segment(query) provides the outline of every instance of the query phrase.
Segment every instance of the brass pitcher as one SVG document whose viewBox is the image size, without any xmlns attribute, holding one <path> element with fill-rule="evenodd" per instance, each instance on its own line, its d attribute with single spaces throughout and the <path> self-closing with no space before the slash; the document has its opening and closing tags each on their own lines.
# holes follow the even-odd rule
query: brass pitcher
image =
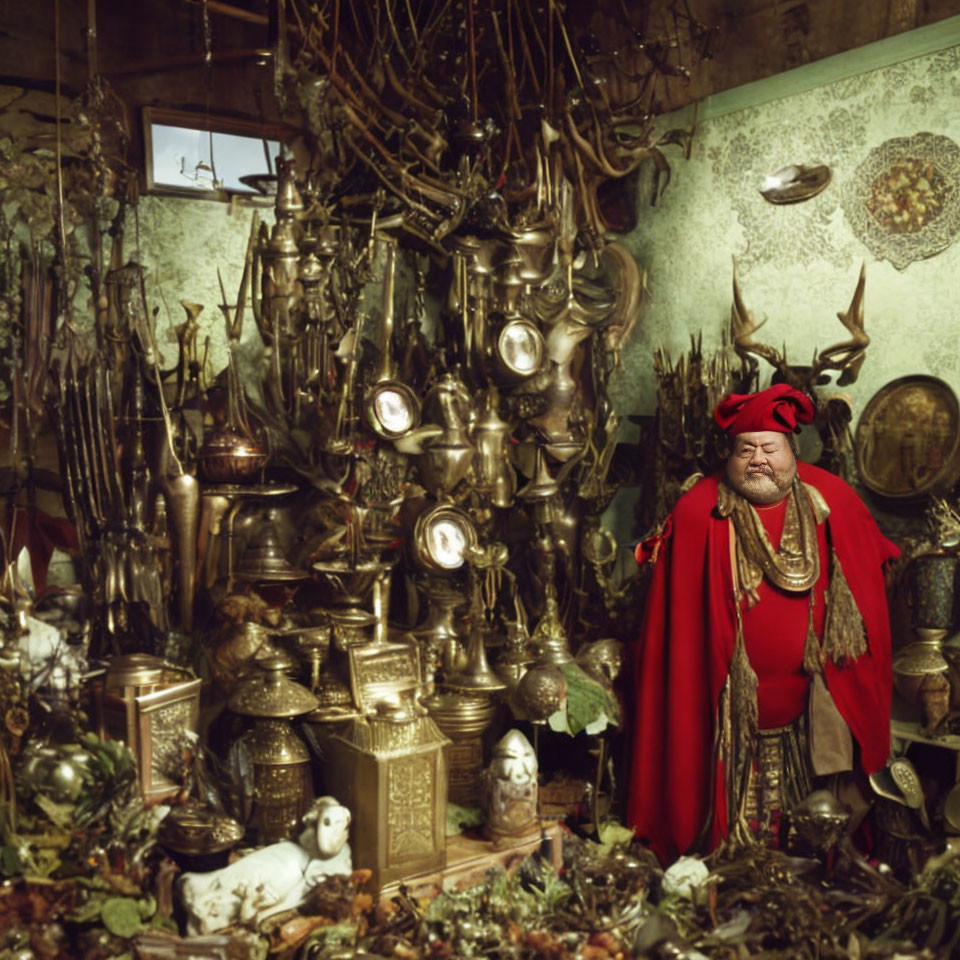
<svg viewBox="0 0 960 960">
<path fill-rule="evenodd" d="M 499 415 L 499 392 L 492 385 L 485 394 L 481 414 L 474 429 L 474 435 L 477 449 L 476 470 L 477 478 L 476 489 L 487 497 L 494 506 L 507 507 L 512 504 L 517 485 L 516 474 L 508 459 L 508 444 L 511 428 Z"/>
<path fill-rule="evenodd" d="M 475 456 L 475 446 L 470 442 L 468 428 L 472 413 L 470 397 L 463 383 L 453 373 L 446 373 L 428 394 L 424 405 L 425 419 L 434 415 L 442 428 L 442 432 L 436 437 L 426 442 L 424 452 L 417 457 L 422 482 L 428 491 L 436 496 L 449 492 L 465 477 Z"/>
</svg>

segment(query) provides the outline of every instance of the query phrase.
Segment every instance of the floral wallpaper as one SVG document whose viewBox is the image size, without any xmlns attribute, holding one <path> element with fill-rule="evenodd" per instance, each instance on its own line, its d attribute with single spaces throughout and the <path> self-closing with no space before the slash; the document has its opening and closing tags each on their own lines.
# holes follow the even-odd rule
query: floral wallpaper
<svg viewBox="0 0 960 960">
<path fill-rule="evenodd" d="M 730 314 L 733 257 L 737 262 L 747 309 L 768 320 L 758 338 L 785 349 L 793 362 L 808 363 L 814 351 L 846 338 L 836 315 L 849 307 L 862 261 L 866 264 L 865 324 L 872 341 L 858 381 L 846 390 L 853 400 L 856 418 L 876 391 L 895 377 L 922 372 L 940 377 L 960 393 L 960 342 L 957 337 L 956 277 L 960 274 L 960 243 L 954 242 L 935 257 L 914 261 L 901 270 L 878 258 L 855 236 L 843 208 L 844 191 L 871 150 L 887 140 L 927 132 L 960 142 L 960 46 L 839 81 L 793 96 L 706 120 L 696 130 L 690 160 L 672 159 L 672 180 L 656 208 L 641 208 L 641 223 L 624 240 L 648 274 L 649 296 L 633 339 L 624 352 L 624 370 L 614 386 L 615 402 L 623 413 L 651 413 L 656 403 L 652 351 L 662 345 L 675 356 L 688 348 L 690 334 L 703 330 L 705 349 L 717 346 Z M 821 194 L 801 204 L 777 206 L 764 201 L 758 190 L 765 176 L 788 164 L 828 164 L 833 180 Z M 664 117 L 663 130 L 677 125 L 676 118 Z"/>
</svg>

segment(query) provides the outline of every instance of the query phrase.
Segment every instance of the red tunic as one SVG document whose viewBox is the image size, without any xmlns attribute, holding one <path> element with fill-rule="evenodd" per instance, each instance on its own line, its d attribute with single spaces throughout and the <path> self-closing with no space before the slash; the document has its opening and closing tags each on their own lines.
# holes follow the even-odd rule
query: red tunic
<svg viewBox="0 0 960 960">
<path fill-rule="evenodd" d="M 720 473 L 703 479 L 677 503 L 657 544 L 657 555 L 639 642 L 635 651 L 636 716 L 626 819 L 664 860 L 691 849 L 707 819 L 711 820 L 704 846 L 712 849 L 725 835 L 727 819 L 723 767 L 713 750 L 719 695 L 728 675 L 736 634 L 736 618 L 730 569 L 729 522 L 715 511 Z M 805 464 L 799 464 L 800 479 L 818 489 L 831 511 L 822 531 L 821 551 L 828 543 L 835 552 L 864 621 L 868 652 L 851 663 L 840 665 L 827 661 L 824 680 L 859 746 L 861 765 L 867 774 L 883 767 L 888 759 L 892 671 L 889 622 L 882 566 L 899 553 L 880 533 L 869 511 L 849 486 L 833 474 Z M 792 670 L 786 659 L 771 672 L 790 675 Z M 762 658 L 752 642 L 754 668 Z"/>
<path fill-rule="evenodd" d="M 795 593 L 782 590 L 764 579 L 758 588 L 759 602 L 743 614 L 745 650 L 758 679 L 757 691 L 759 728 L 766 729 L 785 726 L 793 722 L 806 708 L 809 678 L 802 667 L 809 621 L 810 592 Z M 817 637 L 822 637 L 825 615 L 824 593 L 828 584 L 829 558 L 826 540 L 826 525 L 820 524 L 817 531 L 821 574 L 814 588 L 814 627 Z M 773 547 L 778 550 L 785 518 L 787 498 L 776 504 L 756 508 Z"/>
</svg>

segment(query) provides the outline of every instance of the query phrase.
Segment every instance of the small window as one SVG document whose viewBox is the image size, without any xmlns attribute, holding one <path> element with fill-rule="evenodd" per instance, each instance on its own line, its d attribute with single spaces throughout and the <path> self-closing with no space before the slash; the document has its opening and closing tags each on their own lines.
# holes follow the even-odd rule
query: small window
<svg viewBox="0 0 960 960">
<path fill-rule="evenodd" d="M 144 108 L 144 126 L 147 191 L 225 200 L 234 194 L 254 196 L 266 192 L 268 185 L 275 182 L 275 160 L 280 150 L 281 130 L 253 123 L 184 112 Z"/>
</svg>

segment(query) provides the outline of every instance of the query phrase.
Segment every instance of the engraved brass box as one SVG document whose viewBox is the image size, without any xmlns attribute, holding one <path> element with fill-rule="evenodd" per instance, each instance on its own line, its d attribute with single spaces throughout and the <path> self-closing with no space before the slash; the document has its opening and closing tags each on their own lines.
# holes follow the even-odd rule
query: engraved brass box
<svg viewBox="0 0 960 960">
<path fill-rule="evenodd" d="M 417 645 L 403 642 L 373 642 L 349 647 L 350 688 L 362 715 L 332 733 L 324 743 L 328 788 L 353 814 L 353 861 L 358 866 L 371 869 L 377 889 L 396 881 L 444 866 L 447 795 L 447 768 L 444 751 L 450 743 L 418 702 L 420 671 Z"/>
<path fill-rule="evenodd" d="M 444 867 L 447 794 L 447 776 L 443 750 L 450 743 L 429 717 L 420 716 L 400 721 L 378 717 L 360 718 L 327 740 L 329 782 L 339 800 L 353 813 L 353 863 L 372 870 L 375 888 L 424 872 Z"/>
<path fill-rule="evenodd" d="M 94 682 L 93 691 L 98 736 L 123 740 L 134 755 L 138 768 L 140 787 L 145 798 L 153 800 L 171 796 L 179 792 L 186 733 L 197 728 L 201 681 L 182 668 L 175 667 L 156 657 L 144 654 L 131 654 L 112 658 L 105 676 Z"/>
</svg>

